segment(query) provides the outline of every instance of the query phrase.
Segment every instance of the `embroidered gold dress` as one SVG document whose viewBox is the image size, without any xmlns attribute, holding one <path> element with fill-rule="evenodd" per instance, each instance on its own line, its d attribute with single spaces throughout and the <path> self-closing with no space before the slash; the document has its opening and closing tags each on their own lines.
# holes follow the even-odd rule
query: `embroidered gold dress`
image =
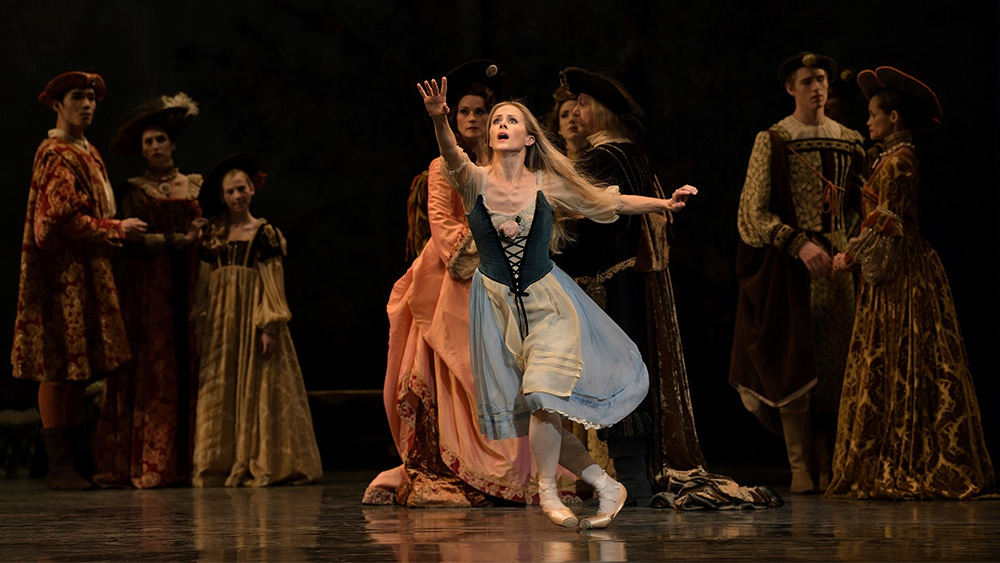
<svg viewBox="0 0 1000 563">
<path fill-rule="evenodd" d="M 865 217 L 861 234 L 849 242 L 849 260 L 863 274 L 841 399 L 832 478 L 827 496 L 847 498 L 908 499 L 936 498 L 967 499 L 995 489 L 993 466 L 985 446 L 980 413 L 948 280 L 937 254 L 919 233 L 916 218 L 918 187 L 918 163 L 906 134 L 887 139 L 887 148 L 864 189 Z"/>
<path fill-rule="evenodd" d="M 225 242 L 217 238 L 218 231 L 213 224 L 212 235 L 204 242 L 198 296 L 193 316 L 203 326 L 200 347 L 201 358 L 195 436 L 193 486 L 259 486 L 309 483 L 321 477 L 322 468 L 301 371 L 287 325 L 291 317 L 285 296 L 282 258 L 285 253 L 285 241 L 279 230 L 260 218 L 251 240 Z M 260 353 L 261 330 L 274 335 L 277 340 L 276 351 L 266 360 Z"/>
</svg>

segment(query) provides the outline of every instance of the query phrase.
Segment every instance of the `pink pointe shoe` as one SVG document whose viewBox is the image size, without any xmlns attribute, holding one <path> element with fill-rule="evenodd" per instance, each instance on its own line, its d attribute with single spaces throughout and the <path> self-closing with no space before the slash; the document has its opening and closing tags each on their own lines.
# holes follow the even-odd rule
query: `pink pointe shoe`
<svg viewBox="0 0 1000 563">
<path fill-rule="evenodd" d="M 594 517 L 583 519 L 580 523 L 581 529 L 600 529 L 607 528 L 623 507 L 627 498 L 627 492 L 625 487 L 605 474 L 600 478 L 606 480 L 600 485 L 595 486 L 600 501 L 600 505 L 597 513 Z"/>
<path fill-rule="evenodd" d="M 564 506 L 560 508 L 543 508 L 543 512 L 552 522 L 558 526 L 566 528 L 571 528 L 576 527 L 579 521 L 576 515 L 567 507 Z"/>
<path fill-rule="evenodd" d="M 560 499 L 558 490 L 554 479 L 539 478 L 538 487 L 540 505 L 544 513 L 552 522 L 558 526 L 568 528 L 576 527 L 578 523 L 578 518 Z"/>
</svg>

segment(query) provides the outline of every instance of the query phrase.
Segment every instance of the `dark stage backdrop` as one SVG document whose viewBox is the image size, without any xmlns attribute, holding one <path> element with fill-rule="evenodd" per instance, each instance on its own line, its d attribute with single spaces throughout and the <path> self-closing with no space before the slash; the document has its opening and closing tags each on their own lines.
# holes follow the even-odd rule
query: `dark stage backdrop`
<svg viewBox="0 0 1000 563">
<path fill-rule="evenodd" d="M 432 133 L 413 85 L 471 58 L 493 57 L 508 76 L 508 94 L 522 98 L 538 115 L 548 111 L 559 70 L 572 64 L 617 77 L 646 108 L 646 147 L 666 188 L 693 183 L 701 193 L 678 218 L 671 266 L 700 436 L 710 465 L 784 455 L 780 438 L 766 433 L 743 409 L 727 378 L 735 302 L 735 212 L 754 135 L 791 112 L 792 102 L 777 82 L 775 70 L 781 59 L 802 49 L 826 53 L 857 69 L 889 64 L 913 73 L 935 88 L 944 107 L 944 128 L 919 143 L 924 178 L 921 223 L 950 276 L 994 456 L 1000 456 L 998 393 L 998 184 L 993 171 L 998 154 L 998 2 L 941 2 L 784 2 L 514 1 L 491 4 L 454 0 L 244 0 L 237 2 L 78 0 L 71 2 L 19 2 L 6 10 L 2 25 L 3 111 L 2 183 L 4 192 L 0 230 L 0 344 L 11 342 L 23 221 L 33 153 L 55 116 L 35 100 L 48 78 L 72 68 L 99 72 L 107 79 L 108 93 L 87 136 L 105 152 L 115 185 L 143 169 L 141 160 L 108 156 L 108 141 L 129 108 L 150 97 L 184 91 L 200 103 L 202 113 L 193 128 L 178 140 L 177 161 L 183 172 L 205 172 L 216 159 L 237 148 L 261 153 L 270 177 L 253 210 L 281 228 L 288 238 L 287 291 L 294 317 L 291 328 L 309 389 L 362 389 L 382 386 L 387 335 L 385 303 L 393 283 L 404 271 L 405 203 L 410 181 L 435 155 Z M 1 368 L 4 402 L 35 400 L 10 381 L 9 368 Z M 865 132 L 865 101 L 855 98 L 848 125 Z"/>
</svg>

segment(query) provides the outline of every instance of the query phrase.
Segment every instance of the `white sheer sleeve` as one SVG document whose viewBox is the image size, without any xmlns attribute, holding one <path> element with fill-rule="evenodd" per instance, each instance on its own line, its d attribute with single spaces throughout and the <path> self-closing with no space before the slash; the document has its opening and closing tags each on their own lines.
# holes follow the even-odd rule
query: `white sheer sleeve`
<svg viewBox="0 0 1000 563">
<path fill-rule="evenodd" d="M 547 199 L 554 205 L 562 208 L 568 215 L 585 217 L 599 223 L 611 223 L 617 220 L 620 206 L 620 194 L 618 186 L 609 186 L 605 188 L 591 187 L 583 191 L 564 182 L 559 181 L 551 174 L 544 174 L 540 185 Z"/>
<path fill-rule="evenodd" d="M 457 168 L 451 169 L 446 160 L 442 158 L 440 167 L 441 173 L 448 183 L 455 187 L 461 195 L 464 207 L 467 212 L 474 206 L 477 198 L 482 191 L 486 183 L 486 171 L 472 163 L 467 154 L 463 152 L 461 162 Z"/>
</svg>

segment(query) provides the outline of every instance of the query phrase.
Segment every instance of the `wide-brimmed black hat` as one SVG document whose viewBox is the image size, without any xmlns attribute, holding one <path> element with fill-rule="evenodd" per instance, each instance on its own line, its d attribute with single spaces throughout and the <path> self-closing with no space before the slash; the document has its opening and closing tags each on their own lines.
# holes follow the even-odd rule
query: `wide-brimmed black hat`
<svg viewBox="0 0 1000 563">
<path fill-rule="evenodd" d="M 502 95 L 505 79 L 505 73 L 501 71 L 496 62 L 490 59 L 474 59 L 457 66 L 446 74 L 448 82 L 448 96 L 450 104 L 457 104 L 461 98 L 472 90 L 475 84 L 481 85 L 492 92 L 494 101 L 498 101 Z"/>
<path fill-rule="evenodd" d="M 778 77 L 781 84 L 785 84 L 789 76 L 800 68 L 819 68 L 824 69 L 831 78 L 837 74 L 838 67 L 836 61 L 832 58 L 828 56 L 811 52 L 800 52 L 785 60 L 778 68 Z"/>
<path fill-rule="evenodd" d="M 179 92 L 173 96 L 166 95 L 144 102 L 134 109 L 119 128 L 111 140 L 111 149 L 113 153 L 120 155 L 129 155 L 138 154 L 141 149 L 141 138 L 144 130 L 151 125 L 161 126 L 170 136 L 172 141 L 177 134 L 188 128 L 199 111 L 197 104 L 185 92 Z"/>
<path fill-rule="evenodd" d="M 637 122 L 644 116 L 644 110 L 619 82 L 607 76 L 576 67 L 566 67 L 560 74 L 562 84 L 575 95 L 586 94 L 596 99 L 624 120 L 631 120 Z"/>
<path fill-rule="evenodd" d="M 918 104 L 929 122 L 925 126 L 932 128 L 940 125 L 942 118 L 942 110 L 939 100 L 931 88 L 919 80 L 893 67 L 887 66 L 880 66 L 873 70 L 869 69 L 861 71 L 857 77 L 858 84 L 865 97 L 869 99 L 880 91 L 888 89 L 902 93 Z"/>
<path fill-rule="evenodd" d="M 221 187 L 222 181 L 226 174 L 232 170 L 237 169 L 246 173 L 254 185 L 254 191 L 260 191 L 263 187 L 266 176 L 261 167 L 261 160 L 256 154 L 247 152 L 238 152 L 225 157 L 214 164 L 206 176 L 199 194 L 199 201 L 204 217 L 212 218 L 224 211 L 224 205 L 220 200 Z"/>
</svg>

